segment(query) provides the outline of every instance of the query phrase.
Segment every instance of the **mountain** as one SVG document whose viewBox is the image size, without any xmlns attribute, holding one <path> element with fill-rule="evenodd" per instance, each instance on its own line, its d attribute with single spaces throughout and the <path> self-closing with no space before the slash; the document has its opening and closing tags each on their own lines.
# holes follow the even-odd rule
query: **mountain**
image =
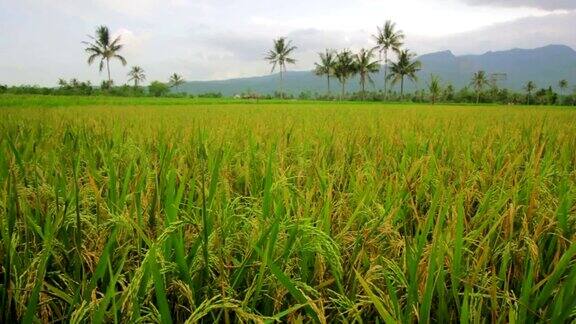
<svg viewBox="0 0 576 324">
<path fill-rule="evenodd" d="M 220 92 L 226 96 L 232 96 L 236 94 L 251 92 L 256 92 L 262 94 L 269 94 L 273 93 L 279 89 L 279 74 L 269 74 L 271 75 L 215 81 L 194 81 L 188 82 L 174 89 L 175 92 L 184 92 L 196 94 L 211 92 Z M 316 76 L 310 71 L 289 71 L 284 74 L 284 81 L 283 86 L 286 93 L 298 94 L 303 91 L 320 92 L 326 91 L 326 80 Z M 331 88 L 337 89 L 339 86 L 335 77 L 331 82 Z"/>
<path fill-rule="evenodd" d="M 521 90 L 524 84 L 530 80 L 535 81 L 538 87 L 546 87 L 551 86 L 556 88 L 559 80 L 566 79 L 572 85 L 576 85 L 576 51 L 566 45 L 551 45 L 533 49 L 515 49 L 504 51 L 490 52 L 480 55 L 471 55 L 455 56 L 450 50 L 423 55 L 418 58 L 422 63 L 422 71 L 418 72 L 419 81 L 415 84 L 408 82 L 406 88 L 408 92 L 425 86 L 430 74 L 438 75 L 445 84 L 451 83 L 457 89 L 467 86 L 473 73 L 479 70 L 483 70 L 489 74 L 498 74 L 500 79 L 499 86 L 515 90 Z M 262 76 L 216 81 L 198 81 L 188 82 L 174 91 L 185 92 L 196 94 L 210 92 L 220 92 L 226 96 L 252 91 L 265 94 L 272 93 L 278 89 L 278 74 Z M 326 79 L 316 76 L 310 71 L 290 71 L 285 74 L 284 83 L 284 88 L 287 93 L 297 94 L 301 92 L 322 93 L 326 92 Z M 358 77 L 348 81 L 347 91 L 359 91 Z M 375 89 L 381 89 L 383 84 L 383 73 L 373 75 Z M 333 92 L 338 93 L 340 85 L 335 78 L 331 82 L 331 88 Z"/>
<path fill-rule="evenodd" d="M 576 51 L 567 46 L 559 45 L 552 45 L 534 49 L 514 49 L 506 51 L 488 52 L 482 55 L 473 55 L 455 56 L 450 52 L 441 52 L 424 55 L 420 57 L 423 67 L 422 75 L 437 74 L 444 80 L 460 88 L 468 84 L 473 73 L 479 70 L 483 70 L 490 74 L 496 73 L 505 75 L 504 79 L 499 82 L 499 86 L 519 91 L 527 81 L 532 80 L 540 87 L 557 86 L 559 80 L 565 79 L 574 85 L 576 81 Z"/>
</svg>

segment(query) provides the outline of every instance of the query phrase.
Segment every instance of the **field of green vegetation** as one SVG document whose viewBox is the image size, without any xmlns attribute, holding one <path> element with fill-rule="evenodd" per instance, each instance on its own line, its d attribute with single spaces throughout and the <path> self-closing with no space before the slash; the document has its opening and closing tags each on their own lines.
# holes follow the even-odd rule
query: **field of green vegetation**
<svg viewBox="0 0 576 324">
<path fill-rule="evenodd" d="M 575 108 L 399 105 L 306 102 L 237 104 L 231 101 L 160 101 L 146 97 L 132 104 L 130 99 L 1 97 L 0 110 L 0 322 L 88 323 L 183 322 L 293 322 L 424 323 L 431 322 L 494 323 L 565 322 L 576 321 L 576 112 Z"/>
</svg>

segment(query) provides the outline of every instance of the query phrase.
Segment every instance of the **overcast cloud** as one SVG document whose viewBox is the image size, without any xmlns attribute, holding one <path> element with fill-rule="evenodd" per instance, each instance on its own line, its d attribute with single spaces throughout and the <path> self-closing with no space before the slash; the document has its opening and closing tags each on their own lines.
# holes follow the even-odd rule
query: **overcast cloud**
<svg viewBox="0 0 576 324">
<path fill-rule="evenodd" d="M 111 66 L 115 83 L 124 83 L 130 65 L 140 65 L 146 70 L 148 80 L 164 80 L 173 72 L 181 73 L 188 80 L 207 80 L 270 74 L 270 67 L 263 59 L 274 37 L 287 36 L 299 47 L 295 55 L 298 61 L 291 69 L 303 70 L 312 68 L 317 53 L 327 48 L 349 48 L 354 50 L 374 46 L 370 35 L 387 19 L 393 19 L 407 34 L 407 46 L 420 54 L 449 49 L 458 54 L 469 54 L 520 47 L 528 48 L 552 44 L 566 44 L 576 49 L 575 6 L 573 0 L 540 1 L 448 0 L 407 0 L 394 2 L 371 0 L 296 0 L 280 3 L 252 0 L 231 1 L 223 0 L 19 0 L 0 0 L 0 83 L 15 84 L 32 83 L 54 86 L 59 78 L 89 80 L 98 84 L 104 76 L 98 72 L 97 66 L 88 66 L 81 42 L 100 24 L 108 25 L 114 33 L 121 36 L 125 47 L 122 54 L 129 60 L 129 66 L 123 67 L 115 61 Z"/>
<path fill-rule="evenodd" d="M 576 9 L 576 0 L 463 0 L 467 3 L 474 5 L 492 5 L 504 7 L 529 7 L 538 8 L 546 10 L 552 10 L 565 9 L 569 10 Z"/>
</svg>

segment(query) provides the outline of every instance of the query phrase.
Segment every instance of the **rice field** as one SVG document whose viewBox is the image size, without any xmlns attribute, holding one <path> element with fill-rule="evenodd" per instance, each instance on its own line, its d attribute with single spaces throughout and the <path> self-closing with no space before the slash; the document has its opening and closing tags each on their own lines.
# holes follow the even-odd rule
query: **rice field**
<svg viewBox="0 0 576 324">
<path fill-rule="evenodd" d="M 418 323 L 439 322 L 484 323 L 574 322 L 576 313 L 576 110 L 568 108 L 483 106 L 442 106 L 296 102 L 288 103 L 180 102 L 131 104 L 129 100 L 100 104 L 65 102 L 46 105 L 31 99 L 26 105 L 13 98 L 0 103 L 0 322 L 5 323 L 197 323 L 268 323 L 279 322 Z"/>
</svg>

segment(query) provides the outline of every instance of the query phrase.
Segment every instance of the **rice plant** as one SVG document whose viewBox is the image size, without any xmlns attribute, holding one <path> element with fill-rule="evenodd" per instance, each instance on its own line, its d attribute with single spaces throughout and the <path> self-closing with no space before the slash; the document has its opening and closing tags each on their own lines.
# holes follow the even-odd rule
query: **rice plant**
<svg viewBox="0 0 576 324">
<path fill-rule="evenodd" d="M 376 104 L 317 103 L 244 105 L 211 103 L 157 106 L 129 102 L 61 107 L 40 107 L 31 101 L 27 107 L 3 107 L 0 114 L 0 323 L 25 322 L 117 323 L 357 322 L 431 322 L 558 323 L 576 321 L 576 112 L 570 109 L 436 106 L 384 106 Z"/>
</svg>

